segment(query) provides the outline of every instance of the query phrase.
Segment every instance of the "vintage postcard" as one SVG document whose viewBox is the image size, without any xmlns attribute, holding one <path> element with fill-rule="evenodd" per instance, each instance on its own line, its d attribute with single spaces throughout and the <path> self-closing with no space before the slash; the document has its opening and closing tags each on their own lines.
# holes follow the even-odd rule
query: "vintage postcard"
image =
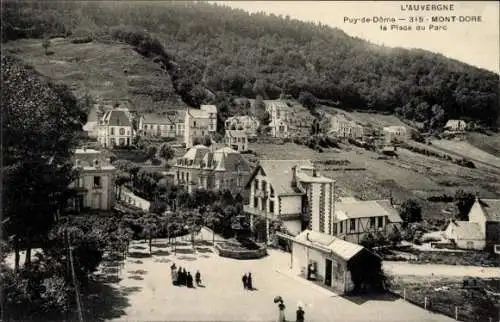
<svg viewBox="0 0 500 322">
<path fill-rule="evenodd" d="M 14 1 L 1 1 L 1 104 L 0 321 L 228 321 L 367 322 L 447 321 L 500 322 L 500 48 L 499 2 L 487 1 Z"/>
</svg>

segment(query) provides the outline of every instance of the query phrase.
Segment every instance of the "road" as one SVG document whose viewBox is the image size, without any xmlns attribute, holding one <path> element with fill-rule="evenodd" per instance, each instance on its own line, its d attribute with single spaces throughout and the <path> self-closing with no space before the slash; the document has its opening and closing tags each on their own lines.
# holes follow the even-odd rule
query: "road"
<svg viewBox="0 0 500 322">
<path fill-rule="evenodd" d="M 445 265 L 437 264 L 414 264 L 405 262 L 387 261 L 383 261 L 383 268 L 391 274 L 398 275 L 436 276 L 457 277 L 466 276 L 484 278 L 500 278 L 500 267 L 488 267 L 466 266 Z"/>
</svg>

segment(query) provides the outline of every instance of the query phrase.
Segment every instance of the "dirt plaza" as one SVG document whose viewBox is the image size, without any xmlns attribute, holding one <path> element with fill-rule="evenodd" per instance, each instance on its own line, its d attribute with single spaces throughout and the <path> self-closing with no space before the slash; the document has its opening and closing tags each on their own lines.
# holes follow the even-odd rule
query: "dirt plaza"
<svg viewBox="0 0 500 322">
<path fill-rule="evenodd" d="M 107 284 L 123 297 L 119 304 L 115 304 L 110 300 L 105 300 L 113 314 L 109 314 L 102 320 L 125 321 L 276 321 L 278 316 L 277 306 L 273 301 L 274 297 L 279 295 L 284 299 L 286 320 L 295 321 L 295 312 L 300 302 L 304 308 L 306 321 L 453 321 L 448 317 L 432 313 L 392 296 L 383 296 L 375 298 L 352 298 L 342 297 L 289 273 L 290 254 L 274 250 L 269 250 L 269 256 L 259 260 L 237 260 L 220 257 L 214 253 L 210 244 L 211 235 L 203 230 L 195 252 L 188 241 L 178 239 L 176 255 L 165 240 L 154 240 L 151 257 L 148 246 L 145 241 L 136 241 L 130 246 L 129 255 L 119 273 L 119 282 Z M 172 285 L 170 271 L 172 263 L 185 269 L 194 275 L 197 269 L 201 272 L 202 286 L 194 288 L 180 287 Z M 243 288 L 241 279 L 244 273 L 252 273 L 254 290 L 250 291 Z"/>
</svg>

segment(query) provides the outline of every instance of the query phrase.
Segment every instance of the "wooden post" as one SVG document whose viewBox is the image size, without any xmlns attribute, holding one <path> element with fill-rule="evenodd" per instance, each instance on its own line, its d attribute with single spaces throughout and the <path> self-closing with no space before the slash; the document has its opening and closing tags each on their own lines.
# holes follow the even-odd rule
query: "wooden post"
<svg viewBox="0 0 500 322">
<path fill-rule="evenodd" d="M 427 298 L 425 295 L 424 300 L 424 309 L 427 309 Z"/>
<path fill-rule="evenodd" d="M 455 320 L 459 321 L 458 320 L 458 306 L 455 306 Z"/>
</svg>

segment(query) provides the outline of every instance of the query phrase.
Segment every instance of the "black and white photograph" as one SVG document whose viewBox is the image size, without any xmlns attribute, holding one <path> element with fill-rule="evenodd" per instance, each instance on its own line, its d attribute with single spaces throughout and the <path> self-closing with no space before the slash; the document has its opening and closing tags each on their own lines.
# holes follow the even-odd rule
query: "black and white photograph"
<svg viewBox="0 0 500 322">
<path fill-rule="evenodd" d="M 20 321 L 107 322 L 125 321 L 324 322 L 500 322 L 500 3 L 494 1 L 161 1 L 1 0 L 0 229 L 0 322 Z"/>
</svg>

